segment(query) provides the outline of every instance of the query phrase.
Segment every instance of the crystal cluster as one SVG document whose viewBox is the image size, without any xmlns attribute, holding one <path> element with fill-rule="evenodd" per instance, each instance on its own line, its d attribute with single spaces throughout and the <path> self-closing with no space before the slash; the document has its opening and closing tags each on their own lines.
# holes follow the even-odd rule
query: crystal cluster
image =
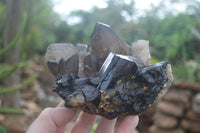
<svg viewBox="0 0 200 133">
<path fill-rule="evenodd" d="M 132 43 L 131 47 L 124 43 L 110 27 L 101 23 L 97 23 L 91 36 L 89 46 L 80 44 L 76 47 L 70 44 L 53 44 L 48 47 L 46 55 L 47 64 L 54 75 L 57 76 L 57 80 L 52 89 L 55 92 L 65 101 L 65 106 L 67 107 L 80 109 L 86 112 L 103 116 L 109 119 L 112 119 L 118 116 L 136 115 L 146 110 L 157 98 L 161 91 L 170 86 L 173 79 L 170 65 L 166 62 L 161 62 L 150 66 L 151 59 L 148 41 L 140 40 Z"/>
</svg>

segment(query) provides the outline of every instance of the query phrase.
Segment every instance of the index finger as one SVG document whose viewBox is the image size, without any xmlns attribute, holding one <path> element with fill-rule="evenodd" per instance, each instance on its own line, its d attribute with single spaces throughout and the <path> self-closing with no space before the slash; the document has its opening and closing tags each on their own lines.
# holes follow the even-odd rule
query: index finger
<svg viewBox="0 0 200 133">
<path fill-rule="evenodd" d="M 116 127 L 115 133 L 123 133 L 121 132 L 126 133 L 132 133 L 135 129 L 139 121 L 139 117 L 137 116 L 128 116 L 126 117 L 125 117 L 117 128 Z"/>
</svg>

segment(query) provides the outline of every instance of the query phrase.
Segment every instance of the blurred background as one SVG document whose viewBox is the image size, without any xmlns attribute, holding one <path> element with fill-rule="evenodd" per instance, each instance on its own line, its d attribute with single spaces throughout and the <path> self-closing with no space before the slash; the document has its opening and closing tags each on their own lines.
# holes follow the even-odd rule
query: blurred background
<svg viewBox="0 0 200 133">
<path fill-rule="evenodd" d="M 140 40 L 149 40 L 153 64 L 159 61 L 166 60 L 172 65 L 173 73 L 175 79 L 174 83 L 165 96 L 157 102 L 148 110 L 144 113 L 140 115 L 140 122 L 136 132 L 144 133 L 148 132 L 163 133 L 200 133 L 200 42 L 200 0 L 168 0 L 164 1 L 160 0 L 89 0 L 80 1 L 76 0 L 71 1 L 67 0 L 43 0 L 39 1 L 33 0 L 0 0 L 0 133 L 19 132 L 25 132 L 27 128 L 30 124 L 41 111 L 44 108 L 49 106 L 54 107 L 61 101 L 57 96 L 50 91 L 55 81 L 55 77 L 51 74 L 46 65 L 44 58 L 46 48 L 52 43 L 70 43 L 76 46 L 78 43 L 87 44 L 89 43 L 90 36 L 96 22 L 99 21 L 110 25 L 123 41 L 130 45 L 133 41 Z"/>
</svg>

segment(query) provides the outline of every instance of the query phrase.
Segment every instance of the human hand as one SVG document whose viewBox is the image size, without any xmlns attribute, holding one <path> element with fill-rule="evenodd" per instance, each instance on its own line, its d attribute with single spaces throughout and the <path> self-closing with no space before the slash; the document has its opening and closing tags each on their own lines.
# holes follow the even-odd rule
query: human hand
<svg viewBox="0 0 200 133">
<path fill-rule="evenodd" d="M 62 103 L 60 104 L 59 104 L 57 108 L 47 108 L 42 111 L 42 112 L 29 128 L 27 132 L 28 133 L 63 133 L 66 129 L 66 125 L 73 119 L 76 114 L 75 110 L 63 107 L 61 106 L 65 105 Z M 96 120 L 96 115 L 92 115 L 84 112 L 81 112 L 77 120 L 77 121 L 71 131 L 71 133 L 90 133 L 91 130 Z M 124 119 L 115 130 L 115 133 L 129 133 L 133 132 L 136 127 L 138 123 L 138 116 L 128 116 L 124 118 Z M 95 132 L 96 133 L 111 133 L 113 132 L 116 121 L 116 119 L 111 120 L 105 119 L 107 118 L 102 117 Z"/>
</svg>

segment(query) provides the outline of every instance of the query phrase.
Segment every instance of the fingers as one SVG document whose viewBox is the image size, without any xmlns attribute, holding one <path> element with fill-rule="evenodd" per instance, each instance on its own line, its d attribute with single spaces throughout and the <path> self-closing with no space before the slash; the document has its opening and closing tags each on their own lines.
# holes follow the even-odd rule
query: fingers
<svg viewBox="0 0 200 133">
<path fill-rule="evenodd" d="M 37 132 L 49 133 L 53 133 L 57 132 L 58 129 L 65 126 L 68 122 L 72 120 L 76 113 L 76 111 L 62 107 L 57 107 L 59 108 L 47 108 L 44 110 L 42 112 L 38 117 L 33 123 L 30 128 L 29 127 L 28 133 L 33 133 L 39 131 Z"/>
<path fill-rule="evenodd" d="M 37 132 L 48 133 L 55 133 L 55 132 L 59 133 L 63 133 L 65 130 L 67 124 L 73 119 L 76 114 L 76 111 L 72 109 L 68 109 L 64 107 L 64 101 L 62 101 L 58 106 L 57 108 L 46 108 L 38 117 L 33 123 L 28 130 L 27 133 L 33 133 Z M 96 115 L 92 115 L 87 113 L 82 112 L 79 116 L 77 121 L 73 128 L 72 127 L 71 133 L 79 133 L 77 132 L 86 133 L 90 133 L 91 130 L 96 120 Z M 115 132 L 116 133 L 121 133 L 121 132 L 125 133 L 129 133 L 133 132 L 136 127 L 138 123 L 138 116 L 128 116 L 124 118 L 124 119 L 117 128 Z M 107 118 L 102 117 L 97 128 L 95 133 L 109 133 L 113 132 L 114 126 L 116 122 L 116 119 L 111 120 L 105 119 Z"/>
<path fill-rule="evenodd" d="M 96 130 L 95 133 L 112 133 L 113 130 L 115 125 L 116 119 L 111 120 L 105 119 L 107 118 L 102 117 Z"/>
<path fill-rule="evenodd" d="M 59 107 L 57 108 L 49 108 L 45 109 L 42 113 L 43 115 L 41 116 L 46 117 L 50 117 L 56 126 L 58 127 L 62 126 L 66 124 L 70 121 L 72 120 L 76 113 L 77 112 L 71 109 L 68 109 L 64 107 Z"/>
<path fill-rule="evenodd" d="M 91 130 L 94 124 L 96 119 L 96 115 L 92 115 L 84 112 L 82 112 L 79 117 L 74 127 L 72 128 L 71 133 L 90 133 Z"/>
<path fill-rule="evenodd" d="M 132 133 L 135 129 L 137 125 L 139 120 L 138 116 L 128 116 L 124 118 L 124 119 L 117 128 L 115 132 L 116 133 L 123 133 L 121 132 L 126 133 Z"/>
</svg>

